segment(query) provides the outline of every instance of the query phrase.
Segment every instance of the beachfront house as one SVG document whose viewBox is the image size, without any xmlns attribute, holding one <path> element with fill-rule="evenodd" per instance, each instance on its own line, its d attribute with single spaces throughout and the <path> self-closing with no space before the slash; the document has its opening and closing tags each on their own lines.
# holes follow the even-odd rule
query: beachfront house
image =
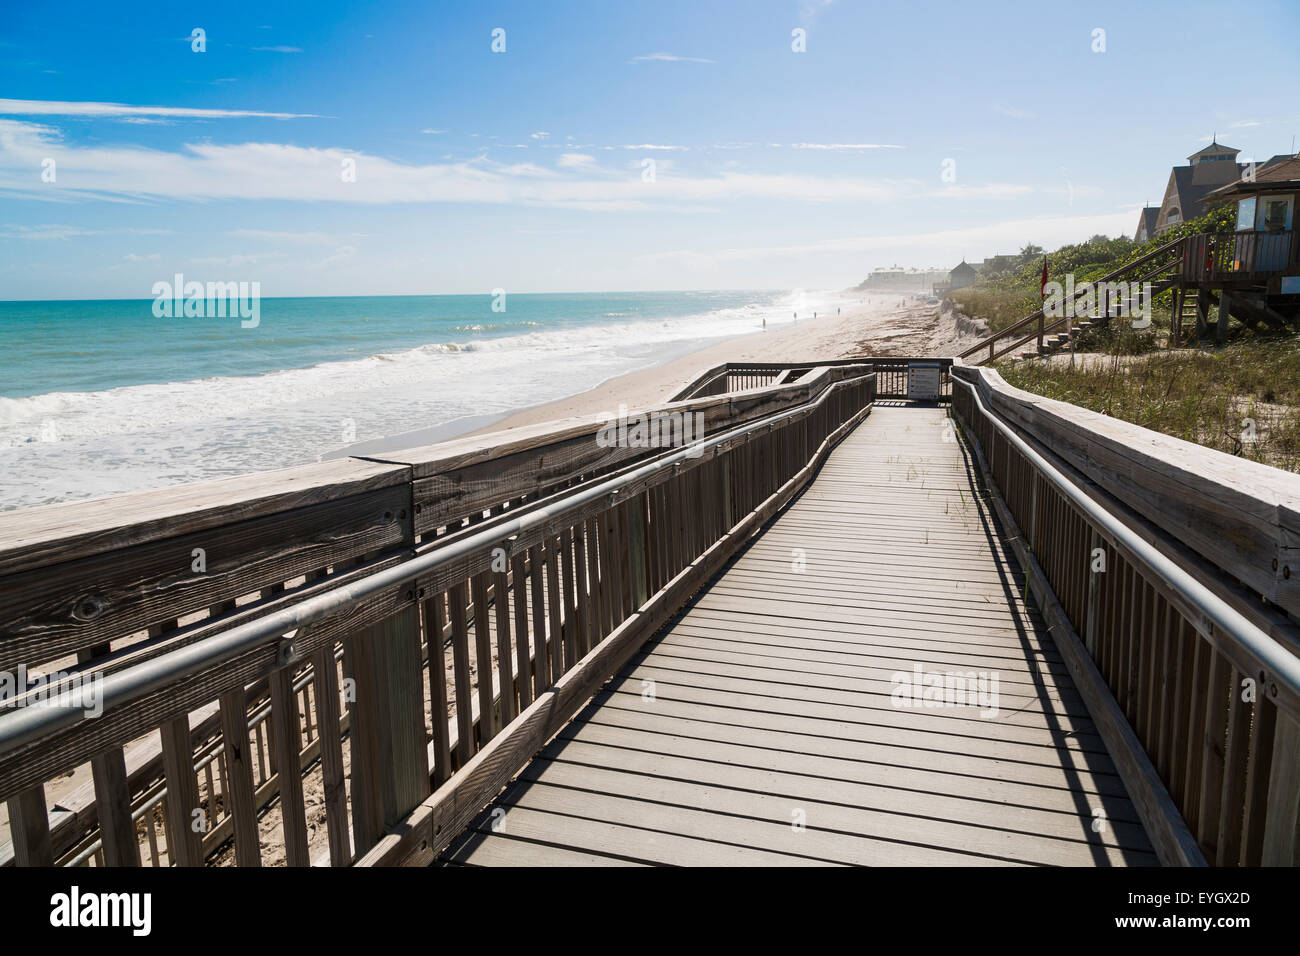
<svg viewBox="0 0 1300 956">
<path fill-rule="evenodd" d="M 1238 180 L 1250 178 L 1292 158 L 1287 155 L 1274 156 L 1261 164 L 1236 161 L 1240 150 L 1217 143 L 1217 139 L 1212 139 L 1212 143 L 1188 157 L 1188 165 L 1172 166 L 1163 200 L 1159 206 L 1145 206 L 1141 212 L 1134 237 L 1139 243 L 1163 233 L 1183 222 L 1201 216 L 1211 206 L 1210 194 Z"/>
<path fill-rule="evenodd" d="M 1216 268 L 1239 275 L 1255 275 L 1267 279 L 1261 290 L 1268 296 L 1300 296 L 1300 251 L 1295 240 L 1295 213 L 1300 200 L 1300 155 L 1277 161 L 1273 160 L 1256 170 L 1251 178 L 1243 178 L 1211 191 L 1209 202 L 1236 201 L 1236 225 L 1232 247 L 1224 246 Z M 1282 300 L 1281 305 L 1297 304 Z"/>
<path fill-rule="evenodd" d="M 951 291 L 963 288 L 973 284 L 978 277 L 978 270 L 963 260 L 949 272 L 948 290 Z"/>
</svg>

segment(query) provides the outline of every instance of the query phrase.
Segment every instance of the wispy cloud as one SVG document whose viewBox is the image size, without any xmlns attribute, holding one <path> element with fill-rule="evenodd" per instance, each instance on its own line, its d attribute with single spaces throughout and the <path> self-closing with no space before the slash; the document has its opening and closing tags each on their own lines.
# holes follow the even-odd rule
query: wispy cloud
<svg viewBox="0 0 1300 956">
<path fill-rule="evenodd" d="M 444 134 L 449 131 L 445 129 L 424 128 L 419 131 L 423 134 L 434 135 Z"/>
<path fill-rule="evenodd" d="M 550 133 L 546 131 L 536 131 L 530 134 L 530 138 L 537 140 L 544 140 L 550 137 Z"/>
<path fill-rule="evenodd" d="M 1240 120 L 1230 124 L 1230 128 L 1248 128 L 1263 125 L 1261 121 L 1255 120 Z"/>
<path fill-rule="evenodd" d="M 725 262 L 769 260 L 783 262 L 801 258 L 822 259 L 828 256 L 902 250 L 921 250 L 940 261 L 978 249 L 1016 249 L 1029 240 L 1052 247 L 1081 240 L 1095 234 L 1125 235 L 1131 227 L 1131 211 L 1098 215 L 1010 220 L 985 225 L 927 232 L 852 237 L 813 243 L 729 248 L 707 253 L 681 250 L 642 255 L 640 260 L 657 264 L 677 263 L 694 268 L 711 268 Z"/>
<path fill-rule="evenodd" d="M 311 231 L 284 231 L 268 230 L 240 229 L 228 231 L 228 235 L 239 238 L 248 238 L 271 242 L 280 242 L 313 245 L 337 245 L 343 237 L 337 234 Z M 354 233 L 350 236 L 358 237 L 363 234 Z"/>
<path fill-rule="evenodd" d="M 801 21 L 806 23 L 811 22 L 824 9 L 832 5 L 835 0 L 801 0 L 799 5 Z"/>
<path fill-rule="evenodd" d="M 888 144 L 853 144 L 831 143 L 793 143 L 790 148 L 809 150 L 864 150 L 887 149 L 904 149 L 902 145 Z"/>
<path fill-rule="evenodd" d="M 1031 119 L 1035 117 L 1035 114 L 1019 108 L 998 104 L 993 107 L 994 111 L 1002 115 L 1017 119 Z"/>
<path fill-rule="evenodd" d="M 155 106 L 137 106 L 107 102 L 0 99 L 0 115 L 35 115 L 101 117 L 161 117 L 184 118 L 270 118 L 279 119 L 312 118 L 315 114 L 299 114 L 293 113 Z"/>
<path fill-rule="evenodd" d="M 0 239 L 31 240 L 35 241 L 60 240 L 105 235 L 171 235 L 171 230 L 130 228 L 112 229 L 92 229 L 79 226 L 55 224 L 43 224 L 41 225 L 11 225 L 0 228 Z"/>
<path fill-rule="evenodd" d="M 250 48 L 255 51 L 271 52 L 289 54 L 295 54 L 304 52 L 302 48 L 292 46 L 280 45 L 275 45 L 271 46 L 257 46 Z"/>
<path fill-rule="evenodd" d="M 632 58 L 627 62 L 678 62 L 711 63 L 716 62 L 711 59 L 698 57 L 682 56 L 664 52 L 657 52 L 652 54 L 640 55 Z"/>
<path fill-rule="evenodd" d="M 920 197 L 998 199 L 1024 193 L 1029 187 L 990 185 L 943 189 L 919 180 L 870 180 L 857 177 L 727 171 L 717 174 L 680 174 L 661 159 L 656 182 L 643 182 L 638 168 L 600 168 L 596 163 L 570 159 L 565 166 L 544 166 L 529 162 L 497 162 L 481 157 L 466 161 L 416 165 L 340 148 L 319 148 L 267 142 L 226 145 L 193 142 L 173 151 L 138 147 L 64 145 L 56 130 L 23 121 L 0 120 L 0 187 L 36 199 L 100 198 L 144 200 L 164 198 L 198 201 L 228 199 L 306 201 L 375 204 L 402 203 L 508 203 L 588 209 L 632 209 L 753 199 L 809 203 L 854 202 L 880 203 Z M 59 184 L 40 184 L 32 174 L 47 156 L 58 160 Z M 343 181 L 345 160 L 355 165 L 355 181 Z"/>
</svg>

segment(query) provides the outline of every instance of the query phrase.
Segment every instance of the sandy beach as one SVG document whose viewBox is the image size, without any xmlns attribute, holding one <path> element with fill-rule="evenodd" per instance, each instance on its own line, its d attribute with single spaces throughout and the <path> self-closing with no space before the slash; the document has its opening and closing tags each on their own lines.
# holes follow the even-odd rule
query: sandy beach
<svg viewBox="0 0 1300 956">
<path fill-rule="evenodd" d="M 705 369 L 726 362 L 797 362 L 871 355 L 948 356 L 978 340 L 978 334 L 959 329 L 959 322 L 952 313 L 940 313 L 938 305 L 928 304 L 914 294 L 866 291 L 860 294 L 861 302 L 844 308 L 839 316 L 822 316 L 769 332 L 754 333 L 712 344 L 666 362 L 633 373 L 612 378 L 594 388 L 557 400 L 526 408 L 457 436 L 477 435 L 535 425 L 549 421 L 616 414 L 619 404 L 634 408 L 657 405 Z"/>
</svg>

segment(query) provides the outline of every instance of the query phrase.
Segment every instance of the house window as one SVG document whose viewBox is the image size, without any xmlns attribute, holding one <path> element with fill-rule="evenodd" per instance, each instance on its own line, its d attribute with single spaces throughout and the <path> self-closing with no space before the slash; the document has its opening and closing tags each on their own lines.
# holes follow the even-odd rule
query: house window
<svg viewBox="0 0 1300 956">
<path fill-rule="evenodd" d="M 1166 216 L 1166 222 L 1169 224 L 1177 223 L 1181 221 L 1181 213 L 1179 207 L 1172 207 L 1168 212 Z"/>
<path fill-rule="evenodd" d="M 1265 199 L 1264 204 L 1262 229 L 1266 231 L 1277 231 L 1285 229 L 1290 225 L 1291 201 L 1289 197 L 1278 199 Z"/>
<path fill-rule="evenodd" d="M 1239 200 L 1236 227 L 1237 231 L 1249 231 L 1254 229 L 1256 212 L 1256 196 Z"/>
</svg>

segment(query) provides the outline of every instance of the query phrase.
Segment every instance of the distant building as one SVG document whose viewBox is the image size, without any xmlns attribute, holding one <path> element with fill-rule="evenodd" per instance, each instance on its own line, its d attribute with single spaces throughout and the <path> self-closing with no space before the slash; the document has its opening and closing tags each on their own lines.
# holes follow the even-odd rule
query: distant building
<svg viewBox="0 0 1300 956">
<path fill-rule="evenodd" d="M 954 291 L 972 285 L 977 279 L 979 274 L 977 269 L 963 260 L 948 273 L 948 291 Z"/>
<path fill-rule="evenodd" d="M 941 270 L 905 269 L 896 265 L 890 268 L 879 268 L 870 273 L 867 279 L 859 285 L 858 289 L 875 288 L 923 291 L 930 289 L 934 284 L 946 278 L 947 274 Z"/>
</svg>

